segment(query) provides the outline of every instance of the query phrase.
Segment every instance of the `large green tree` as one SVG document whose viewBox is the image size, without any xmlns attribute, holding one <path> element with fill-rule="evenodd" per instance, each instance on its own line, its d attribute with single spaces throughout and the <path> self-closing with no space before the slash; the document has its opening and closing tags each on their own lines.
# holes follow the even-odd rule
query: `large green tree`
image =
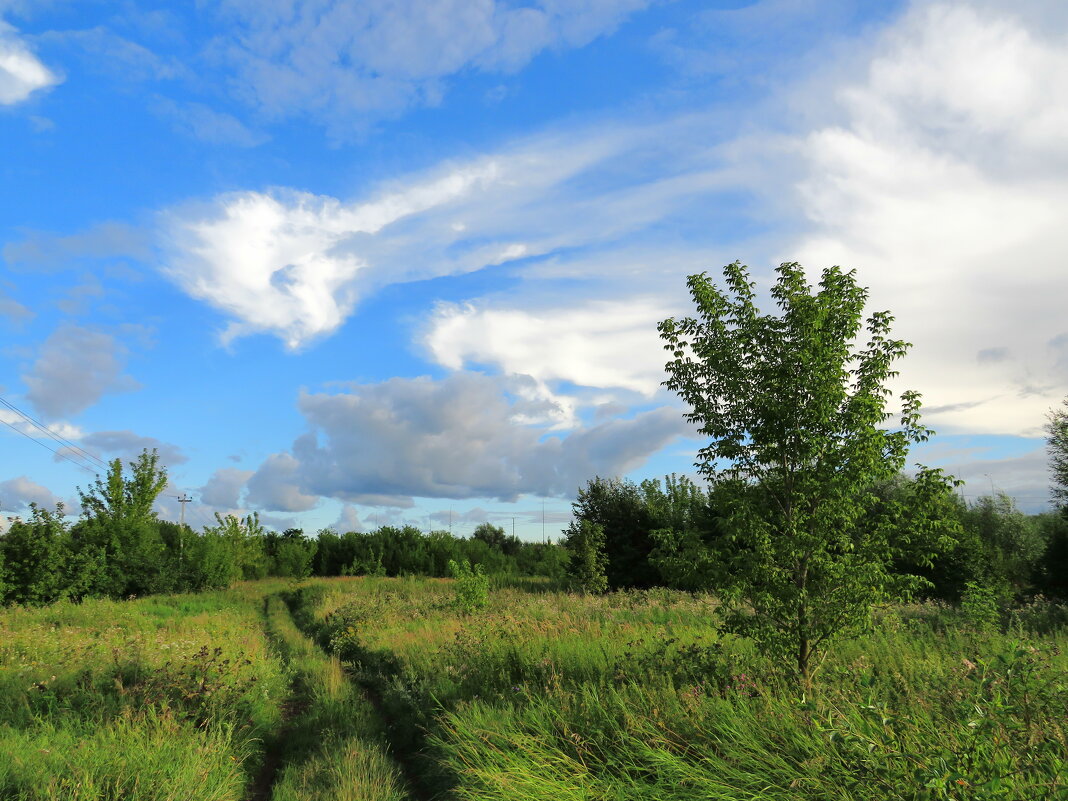
<svg viewBox="0 0 1068 801">
<path fill-rule="evenodd" d="M 908 448 L 931 435 L 920 423 L 920 396 L 912 390 L 901 393 L 898 425 L 888 427 L 892 364 L 906 354 L 910 344 L 889 336 L 893 316 L 883 310 L 863 319 L 868 291 L 856 284 L 855 272 L 834 267 L 823 271 L 818 287 L 811 287 L 798 263 L 781 264 L 771 295 L 780 313 L 763 315 L 757 307 L 755 287 L 745 266 L 736 262 L 724 268 L 725 290 L 715 285 L 705 273 L 689 277 L 688 286 L 698 315 L 663 321 L 658 328 L 672 356 L 665 383 L 691 406 L 687 418 L 711 441 L 700 450 L 696 466 L 711 482 L 723 512 L 715 573 L 709 580 L 723 596 L 729 629 L 755 637 L 761 645 L 793 663 L 805 687 L 832 639 L 867 622 L 874 604 L 910 591 L 921 580 L 893 572 L 893 560 L 903 551 L 933 552 L 942 533 L 937 521 L 915 519 L 907 530 L 898 525 L 894 514 L 869 514 L 878 501 L 872 487 L 897 475 L 905 465 Z M 920 468 L 916 481 L 918 496 L 943 494 L 948 480 L 935 470 Z M 866 332 L 866 345 L 857 341 Z"/>
</svg>

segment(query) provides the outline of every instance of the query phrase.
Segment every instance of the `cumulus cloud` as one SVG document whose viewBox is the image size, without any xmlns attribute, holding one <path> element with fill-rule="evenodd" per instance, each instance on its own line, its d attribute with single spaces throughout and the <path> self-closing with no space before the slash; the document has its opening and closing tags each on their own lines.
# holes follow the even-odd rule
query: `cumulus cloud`
<svg viewBox="0 0 1068 801">
<path fill-rule="evenodd" d="M 487 496 L 510 501 L 522 494 L 568 495 L 592 474 L 617 475 L 638 467 L 651 454 L 676 438 L 691 433 L 678 409 L 665 407 L 563 433 L 549 433 L 548 426 L 524 424 L 524 419 L 544 418 L 538 402 L 510 393 L 508 380 L 462 371 L 437 381 L 427 378 L 391 379 L 383 383 L 357 386 L 342 394 L 304 394 L 298 404 L 313 431 L 296 440 L 291 460 L 284 461 L 288 479 L 297 478 L 301 491 L 350 501 L 370 493 L 383 495 L 466 498 Z"/>
<path fill-rule="evenodd" d="M 656 333 L 656 324 L 670 315 L 670 308 L 641 297 L 623 301 L 590 303 L 533 310 L 466 304 L 439 304 L 423 341 L 436 362 L 454 371 L 468 364 L 492 365 L 507 373 L 524 373 L 542 382 L 565 381 L 581 386 L 626 389 L 649 396 L 655 393 L 664 377 L 665 354 Z"/>
<path fill-rule="evenodd" d="M 42 344 L 37 360 L 22 378 L 28 389 L 26 397 L 42 415 L 51 418 L 78 413 L 96 403 L 106 393 L 133 391 L 139 388 L 139 384 L 130 377 L 121 373 L 127 349 L 112 336 L 99 330 L 75 325 L 62 325 Z"/>
<path fill-rule="evenodd" d="M 235 69 L 238 91 L 253 105 L 275 117 L 311 115 L 328 123 L 336 137 L 351 133 L 353 126 L 414 106 L 437 103 L 443 95 L 448 77 L 467 68 L 499 73 L 516 71 L 544 49 L 579 47 L 611 31 L 634 12 L 648 5 L 648 0 L 596 0 L 562 3 L 546 0 L 521 7 L 494 0 L 414 0 L 351 3 L 332 0 L 305 0 L 297 3 L 254 0 L 226 0 L 221 5 L 221 15 L 233 26 L 234 34 L 213 42 L 212 53 Z"/>
<path fill-rule="evenodd" d="M 32 502 L 43 508 L 52 509 L 62 500 L 45 487 L 32 481 L 25 476 L 14 478 L 0 482 L 0 509 L 9 514 L 13 513 L 24 514 Z"/>
<path fill-rule="evenodd" d="M 188 459 L 179 446 L 151 437 L 138 435 L 128 429 L 119 431 L 101 431 L 82 436 L 81 443 L 92 449 L 96 449 L 129 460 L 134 460 L 145 450 L 157 450 L 162 465 L 168 467 L 185 463 Z"/>
<path fill-rule="evenodd" d="M 479 169 L 454 171 L 438 180 L 367 203 L 345 206 L 335 199 L 282 190 L 273 193 L 245 192 L 224 196 L 203 213 L 172 214 L 169 227 L 175 254 L 168 271 L 186 291 L 219 307 L 236 317 L 225 338 L 257 330 L 272 331 L 282 337 L 290 348 L 296 348 L 319 335 L 335 330 L 351 311 L 356 301 L 355 280 L 366 262 L 357 255 L 338 247 L 347 239 L 376 232 L 400 218 L 430 208 L 463 193 L 493 172 L 492 163 Z"/>
<path fill-rule="evenodd" d="M 26 417 L 8 408 L 0 407 L 0 422 L 16 430 L 22 434 L 38 439 L 55 439 Z M 78 441 L 84 434 L 83 430 L 76 425 L 66 421 L 50 421 L 47 430 L 62 439 Z"/>
<path fill-rule="evenodd" d="M 330 527 L 339 533 L 356 532 L 363 531 L 363 525 L 356 509 L 352 504 L 344 504 L 337 520 Z"/>
<path fill-rule="evenodd" d="M 794 145 L 810 172 L 799 188 L 811 230 L 783 254 L 812 267 L 840 264 L 858 268 L 861 282 L 871 287 L 872 306 L 891 309 L 898 318 L 896 332 L 916 345 L 903 366 L 902 384 L 921 390 L 932 409 L 928 422 L 941 431 L 1034 435 L 1042 425 L 1045 411 L 1068 391 L 1068 377 L 1055 371 L 1056 354 L 1045 344 L 1063 330 L 1062 298 L 1068 293 L 1068 273 L 1062 264 L 1068 236 L 1060 211 L 1068 202 L 1068 65 L 1065 30 L 1033 27 L 1001 6 L 991 9 L 963 4 L 919 3 L 878 38 L 866 69 L 831 86 L 840 123 L 818 126 Z M 977 355 L 977 346 L 990 341 L 1002 343 Z"/>
<path fill-rule="evenodd" d="M 306 511 L 315 507 L 318 501 L 318 495 L 302 493 L 299 483 L 300 464 L 292 455 L 284 453 L 272 454 L 247 481 L 247 503 L 258 508 L 270 511 L 297 512 Z"/>
<path fill-rule="evenodd" d="M 235 510 L 241 506 L 240 495 L 246 483 L 253 475 L 255 471 L 232 468 L 221 468 L 213 473 L 206 484 L 199 489 L 200 498 L 203 503 L 212 506 Z"/>
<path fill-rule="evenodd" d="M 12 105 L 26 100 L 35 92 L 60 83 L 61 78 L 45 66 L 32 52 L 15 28 L 0 19 L 0 105 Z"/>
</svg>

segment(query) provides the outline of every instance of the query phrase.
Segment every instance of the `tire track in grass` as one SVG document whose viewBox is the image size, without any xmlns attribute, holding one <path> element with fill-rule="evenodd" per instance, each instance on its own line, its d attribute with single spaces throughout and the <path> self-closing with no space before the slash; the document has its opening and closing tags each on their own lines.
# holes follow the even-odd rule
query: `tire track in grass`
<svg viewBox="0 0 1068 801">
<path fill-rule="evenodd" d="M 352 640 L 346 646 L 344 655 L 327 657 L 342 667 L 349 684 L 364 700 L 375 716 L 377 728 L 402 776 L 409 798 L 413 801 L 429 801 L 451 798 L 453 777 L 444 775 L 438 766 L 424 751 L 427 720 L 407 699 L 399 701 L 388 689 L 389 680 L 398 673 L 399 665 L 391 654 L 371 653 Z M 322 655 L 327 653 L 327 646 L 314 616 L 314 601 L 310 602 L 306 594 L 299 590 L 287 596 L 292 603 L 291 609 L 303 631 L 318 640 L 317 647 Z"/>
<path fill-rule="evenodd" d="M 329 656 L 297 629 L 288 609 L 279 595 L 268 595 L 264 602 L 265 627 L 268 637 L 292 673 L 292 693 L 283 708 L 283 722 L 267 745 L 264 766 L 250 790 L 249 801 L 412 801 L 401 768 L 390 755 L 374 709 L 356 686 L 349 682 L 337 659 Z"/>
</svg>

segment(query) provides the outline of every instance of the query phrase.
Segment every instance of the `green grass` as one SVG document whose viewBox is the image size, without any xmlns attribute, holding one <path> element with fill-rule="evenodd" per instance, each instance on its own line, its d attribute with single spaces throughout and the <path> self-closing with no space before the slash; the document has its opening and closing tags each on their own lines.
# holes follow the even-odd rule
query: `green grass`
<svg viewBox="0 0 1068 801">
<path fill-rule="evenodd" d="M 277 736 L 277 746 L 282 764 L 271 792 L 272 801 L 321 801 L 347 799 L 355 801 L 404 801 L 408 796 L 398 767 L 389 754 L 381 725 L 369 701 L 360 689 L 348 681 L 337 658 L 327 654 L 296 628 L 288 610 L 279 595 L 269 595 L 266 600 L 267 631 L 289 666 L 293 677 L 294 694 L 290 702 L 293 715 Z"/>
<path fill-rule="evenodd" d="M 244 799 L 246 784 L 258 768 L 262 737 L 276 727 L 288 681 L 281 662 L 268 648 L 258 611 L 244 589 L 233 592 L 118 602 L 95 600 L 79 604 L 61 603 L 39 609 L 13 608 L 0 611 L 0 798 L 33 799 Z"/>
<path fill-rule="evenodd" d="M 840 644 L 818 672 L 815 696 L 801 699 L 784 666 L 771 663 L 746 641 L 721 635 L 715 627 L 712 599 L 662 591 L 614 594 L 597 598 L 503 588 L 493 592 L 486 612 L 468 617 L 454 611 L 447 581 L 364 580 L 319 583 L 303 591 L 300 621 L 379 693 L 397 728 L 393 741 L 426 761 L 424 791 L 467 799 L 903 799 L 1068 799 L 1065 712 L 1068 708 L 1068 635 L 1062 627 L 1039 635 L 1018 624 L 1012 633 L 972 631 L 954 611 L 925 606 L 896 610 L 867 636 Z"/>
<path fill-rule="evenodd" d="M 348 579 L 247 583 L 227 592 L 0 611 L 0 799 L 205 799 L 223 801 L 402 801 L 406 799 L 557 800 L 828 799 L 832 801 L 1068 799 L 1068 617 L 1064 609 L 1036 605 L 1015 611 L 999 629 L 976 627 L 955 609 L 920 605 L 887 610 L 866 636 L 839 643 L 818 671 L 813 695 L 801 697 L 785 666 L 773 663 L 748 642 L 717 630 L 714 598 L 659 590 L 592 597 L 555 592 L 547 583 L 494 583 L 486 609 L 470 615 L 458 610 L 452 582 L 438 579 Z"/>
</svg>

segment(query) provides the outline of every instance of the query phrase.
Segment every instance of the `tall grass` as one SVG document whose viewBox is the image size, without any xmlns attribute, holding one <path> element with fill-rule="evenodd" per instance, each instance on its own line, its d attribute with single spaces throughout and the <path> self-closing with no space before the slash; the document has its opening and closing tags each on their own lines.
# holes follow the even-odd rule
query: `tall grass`
<svg viewBox="0 0 1068 801">
<path fill-rule="evenodd" d="M 262 737 L 276 726 L 288 681 L 280 662 L 267 647 L 256 606 L 250 603 L 247 590 L 190 596 L 157 597 L 131 602 L 92 600 L 81 604 L 61 603 L 37 609 L 11 608 L 0 611 L 0 797 L 22 799 L 176 799 L 180 798 L 241 799 L 250 776 L 258 769 Z"/>
<path fill-rule="evenodd" d="M 483 611 L 460 610 L 448 580 L 361 578 L 244 584 L 228 592 L 117 602 L 99 601 L 0 611 L 0 798 L 249 801 L 398 801 L 411 797 L 489 801 L 628 799 L 830 799 L 834 801 L 1068 799 L 1068 615 L 1061 609 L 1034 604 L 997 623 L 940 606 L 888 609 L 866 636 L 841 643 L 819 668 L 813 696 L 801 697 L 786 667 L 716 628 L 713 598 L 660 590 L 579 597 L 544 585 L 497 583 Z"/>
<path fill-rule="evenodd" d="M 1068 709 L 1068 633 L 1058 627 L 1041 635 L 1019 623 L 1011 633 L 968 628 L 957 613 L 930 607 L 895 610 L 865 637 L 841 644 L 820 668 L 814 697 L 801 698 L 785 667 L 772 663 L 745 641 L 721 635 L 714 625 L 712 598 L 660 591 L 588 597 L 504 588 L 492 593 L 488 610 L 477 616 L 459 615 L 450 606 L 448 583 L 378 580 L 318 585 L 303 591 L 301 620 L 380 693 L 397 726 L 398 747 L 420 752 L 429 761 L 427 789 L 466 799 L 891 799 L 1068 799 L 1065 714 Z"/>
<path fill-rule="evenodd" d="M 371 704 L 360 689 L 348 681 L 337 658 L 327 654 L 296 628 L 288 610 L 279 595 L 269 595 L 265 601 L 268 633 L 288 664 L 292 674 L 294 694 L 290 700 L 292 717 L 275 736 L 282 765 L 269 797 L 275 801 L 403 801 L 408 797 L 398 767 L 388 753 L 380 722 Z"/>
</svg>

